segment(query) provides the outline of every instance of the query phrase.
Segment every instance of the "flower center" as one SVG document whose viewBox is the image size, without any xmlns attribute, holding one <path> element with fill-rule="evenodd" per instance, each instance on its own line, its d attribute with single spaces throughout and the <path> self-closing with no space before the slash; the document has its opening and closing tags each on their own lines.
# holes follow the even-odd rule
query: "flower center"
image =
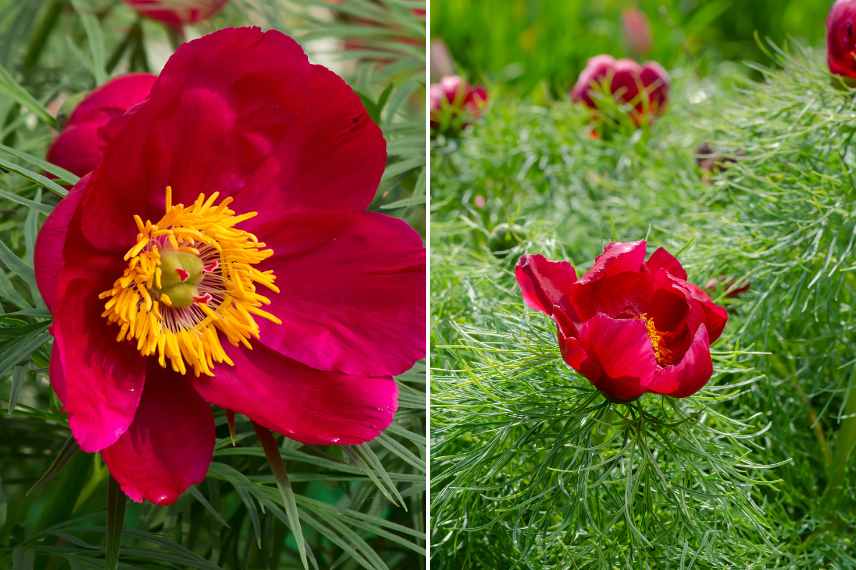
<svg viewBox="0 0 856 570">
<path fill-rule="evenodd" d="M 641 313 L 640 317 L 645 324 L 646 328 L 654 353 L 657 363 L 662 366 L 666 366 L 670 364 L 671 351 L 665 346 L 663 338 L 661 334 L 657 329 L 655 325 L 654 320 L 645 313 Z"/>
<path fill-rule="evenodd" d="M 116 341 L 136 341 L 138 351 L 144 356 L 157 355 L 160 366 L 167 367 L 167 359 L 175 372 L 185 374 L 190 366 L 195 376 L 204 374 L 212 376 L 215 363 L 233 364 L 221 345 L 219 331 L 234 346 L 241 344 L 250 349 L 250 338 L 259 339 L 259 328 L 254 315 L 281 325 L 282 320 L 260 308 L 270 303 L 268 298 L 256 292 L 257 283 L 278 294 L 273 271 L 259 271 L 255 266 L 273 254 L 256 236 L 234 226 L 257 215 L 255 211 L 238 215 L 228 207 L 233 198 L 227 197 L 216 204 L 219 195 L 217 191 L 207 198 L 202 194 L 189 206 L 172 203 L 172 189 L 167 186 L 165 214 L 155 223 L 133 216 L 138 230 L 136 243 L 123 257 L 129 263 L 122 275 L 98 298 L 107 300 L 102 316 L 121 327 Z"/>
</svg>

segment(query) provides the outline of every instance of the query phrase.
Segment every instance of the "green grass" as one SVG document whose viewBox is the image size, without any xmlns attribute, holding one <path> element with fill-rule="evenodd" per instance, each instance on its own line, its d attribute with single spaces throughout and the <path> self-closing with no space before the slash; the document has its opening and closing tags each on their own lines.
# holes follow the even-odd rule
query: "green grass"
<svg viewBox="0 0 856 570">
<path fill-rule="evenodd" d="M 425 367 L 421 362 L 399 378 L 400 408 L 393 426 L 373 443 L 353 449 L 301 445 L 286 439 L 277 445 L 288 476 L 276 478 L 248 420 L 238 418 L 234 446 L 223 410 L 217 412 L 217 445 L 208 478 L 168 508 L 126 503 L 123 529 L 114 522 L 125 504 L 109 491 L 107 470 L 99 456 L 80 453 L 71 440 L 65 417 L 47 379 L 50 318 L 33 283 L 32 252 L 38 228 L 75 177 L 41 161 L 52 137 L 77 102 L 103 78 L 128 71 L 157 70 L 171 52 L 170 39 L 161 25 L 140 19 L 119 0 L 0 1 L 0 335 L 0 569 L 102 569 L 119 548 L 120 568 L 303 569 L 304 550 L 309 568 L 412 568 L 424 565 L 425 441 Z M 406 219 L 420 231 L 425 232 L 425 131 L 423 107 L 425 57 L 422 50 L 394 39 L 385 27 L 335 23 L 334 15 L 309 0 L 232 0 L 221 14 L 195 28 L 197 35 L 228 26 L 253 24 L 285 30 L 307 46 L 310 58 L 335 67 L 361 95 L 388 140 L 388 168 L 373 208 Z M 422 2 L 351 0 L 338 9 L 397 26 L 396 36 L 424 41 L 424 23 L 410 12 Z M 363 51 L 342 51 L 342 41 L 357 34 L 364 40 Z M 59 95 L 66 100 L 57 117 L 45 110 Z M 368 61 L 380 53 L 389 62 L 382 66 Z M 57 176 L 55 182 L 42 174 L 48 171 Z"/>
<path fill-rule="evenodd" d="M 483 120 L 456 139 L 435 137 L 432 154 L 432 469 L 433 563 L 439 568 L 690 568 L 853 567 L 856 502 L 852 482 L 856 375 L 854 309 L 856 294 L 853 127 L 854 93 L 832 85 L 820 51 L 798 51 L 794 56 L 776 55 L 772 65 L 782 71 L 757 70 L 766 81 L 752 84 L 731 66 L 717 66 L 708 80 L 678 69 L 669 113 L 647 130 L 621 129 L 606 139 L 592 140 L 585 110 L 535 94 L 521 99 L 500 88 Z M 607 241 L 643 239 L 669 249 L 683 261 L 692 281 L 702 285 L 712 278 L 749 279 L 752 289 L 736 299 L 715 295 L 729 310 L 730 322 L 714 349 L 715 376 L 701 393 L 680 401 L 649 395 L 632 405 L 609 405 L 583 378 L 563 364 L 549 320 L 524 308 L 511 268 L 524 251 L 567 259 L 584 271 Z M 694 151 L 705 140 L 739 162 L 712 177 L 695 166 Z M 496 227 L 513 223 L 518 237 L 497 248 Z"/>
</svg>

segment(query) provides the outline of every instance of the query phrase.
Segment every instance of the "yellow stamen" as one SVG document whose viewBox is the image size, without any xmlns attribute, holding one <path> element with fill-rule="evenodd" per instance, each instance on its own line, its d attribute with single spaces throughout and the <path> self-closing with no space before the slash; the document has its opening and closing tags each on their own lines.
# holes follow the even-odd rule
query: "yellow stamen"
<svg viewBox="0 0 856 570">
<path fill-rule="evenodd" d="M 270 304 L 269 298 L 256 291 L 258 284 L 278 294 L 273 271 L 259 271 L 255 266 L 274 254 L 254 235 L 234 226 L 256 216 L 258 212 L 249 212 L 239 215 L 227 206 L 234 201 L 230 196 L 215 204 L 220 195 L 217 191 L 206 197 L 201 193 L 190 206 L 173 203 L 172 187 L 166 187 L 164 216 L 154 224 L 136 215 L 132 218 L 138 230 L 137 240 L 124 257 L 129 264 L 110 289 L 101 293 L 98 298 L 106 300 L 102 316 L 119 327 L 117 342 L 132 341 L 143 356 L 156 355 L 159 365 L 185 375 L 190 367 L 195 376 L 212 375 L 216 363 L 234 364 L 223 348 L 221 336 L 234 346 L 252 347 L 248 340 L 259 337 L 259 327 L 252 315 L 281 325 L 281 319 L 260 307 Z M 182 296 L 172 297 L 163 288 L 175 293 L 176 278 L 171 271 L 179 271 Z M 163 259 L 170 261 L 165 267 L 175 267 L 177 260 L 194 262 L 163 272 Z M 205 270 L 188 278 L 188 271 L 200 268 L 199 261 Z M 187 294 L 187 287 L 193 287 L 192 302 Z M 197 257 L 195 261 L 180 255 Z"/>
<path fill-rule="evenodd" d="M 639 317 L 644 321 L 646 328 L 655 356 L 656 361 L 661 365 L 665 366 L 669 364 L 670 352 L 668 348 L 664 345 L 664 341 L 661 334 L 656 327 L 653 319 L 649 317 L 646 313 L 642 313 Z"/>
</svg>

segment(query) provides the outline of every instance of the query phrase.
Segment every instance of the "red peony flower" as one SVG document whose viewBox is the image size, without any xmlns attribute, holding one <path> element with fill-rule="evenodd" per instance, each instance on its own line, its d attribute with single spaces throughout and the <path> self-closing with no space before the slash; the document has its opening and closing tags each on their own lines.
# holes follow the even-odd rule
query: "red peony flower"
<svg viewBox="0 0 856 570">
<path fill-rule="evenodd" d="M 117 77 L 94 90 L 79 103 L 62 130 L 50 147 L 47 154 L 47 160 L 79 176 L 89 173 L 100 163 L 108 134 L 102 127 L 147 97 L 156 79 L 154 75 L 142 73 L 133 73 Z"/>
<path fill-rule="evenodd" d="M 853 31 L 856 24 L 856 0 L 838 0 L 833 6 L 829 14 L 827 22 L 827 60 L 830 71 L 834 74 L 856 79 L 856 32 Z"/>
<path fill-rule="evenodd" d="M 430 85 L 430 109 L 431 123 L 433 127 L 452 125 L 460 127 L 466 126 L 479 117 L 487 103 L 488 97 L 486 89 L 481 86 L 471 86 L 459 76 L 447 76 L 442 79 L 440 83 Z"/>
<path fill-rule="evenodd" d="M 601 88 L 607 89 L 619 103 L 632 105 L 631 117 L 636 125 L 640 125 L 663 113 L 667 105 L 669 88 L 669 77 L 665 70 L 655 62 L 649 62 L 643 65 L 627 59 L 617 60 L 608 55 L 600 55 L 590 59 L 570 94 L 573 101 L 582 103 L 592 109 L 598 109 L 597 101 L 593 97 L 594 90 Z"/>
<path fill-rule="evenodd" d="M 390 424 L 398 406 L 394 377 L 424 355 L 425 253 L 420 236 L 403 221 L 367 210 L 386 165 L 385 140 L 354 92 L 333 71 L 310 63 L 298 44 L 280 32 L 243 28 L 222 30 L 181 46 L 168 62 L 145 101 L 114 121 L 101 163 L 58 204 L 39 234 L 35 262 L 38 286 L 54 319 L 50 378 L 68 416 L 72 434 L 85 452 L 101 451 L 111 472 L 129 498 L 167 504 L 205 476 L 215 440 L 211 403 L 245 415 L 258 424 L 308 444 L 357 444 L 373 439 Z"/>
<path fill-rule="evenodd" d="M 192 24 L 206 19 L 214 15 L 224 7 L 228 0 L 124 0 L 142 15 L 148 18 L 160 21 L 173 26 L 180 26 L 184 24 Z"/>
<path fill-rule="evenodd" d="M 648 391 L 676 397 L 688 397 L 703 387 L 713 374 L 709 345 L 719 337 L 727 321 L 727 312 L 698 287 L 686 281 L 687 275 L 679 262 L 664 249 L 658 248 L 646 262 L 646 241 L 629 243 L 609 243 L 586 275 L 578 279 L 571 263 L 550 261 L 539 255 L 524 255 L 517 264 L 516 277 L 527 305 L 548 315 L 556 322 L 561 353 L 566 363 L 588 379 L 610 400 L 620 402 L 632 401 Z"/>
</svg>

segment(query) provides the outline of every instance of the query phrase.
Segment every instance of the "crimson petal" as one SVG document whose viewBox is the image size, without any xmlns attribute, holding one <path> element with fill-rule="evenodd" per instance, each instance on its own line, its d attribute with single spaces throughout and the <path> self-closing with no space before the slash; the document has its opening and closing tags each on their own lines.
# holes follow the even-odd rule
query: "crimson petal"
<svg viewBox="0 0 856 570">
<path fill-rule="evenodd" d="M 127 496 L 138 502 L 145 500 L 162 505 L 174 503 L 189 486 L 199 483 L 205 478 L 211 459 L 216 438 L 214 419 L 210 407 L 191 387 L 195 379 L 178 375 L 155 364 L 150 364 L 144 392 L 136 417 L 129 430 L 114 444 L 102 452 L 111 473 Z"/>
<path fill-rule="evenodd" d="M 516 278 L 521 290 L 524 300 L 529 307 L 549 315 L 554 315 L 554 306 L 560 305 L 563 297 L 569 290 L 576 280 L 576 273 L 572 265 L 565 261 L 553 262 L 540 255 L 524 255 L 519 260 L 515 270 Z"/>
<path fill-rule="evenodd" d="M 615 319 L 603 314 L 597 314 L 579 327 L 579 338 L 589 357 L 598 364 L 602 374 L 597 378 L 589 378 L 595 386 L 611 399 L 617 401 L 627 401 L 637 398 L 644 392 L 644 388 L 657 369 L 656 361 L 650 339 L 644 322 L 640 319 Z"/>
<path fill-rule="evenodd" d="M 105 249 L 126 247 L 133 242 L 136 230 L 130 216 L 137 213 L 144 219 L 158 219 L 163 212 L 165 186 L 173 186 L 175 203 L 189 203 L 200 193 L 242 194 L 235 204 L 241 211 L 258 210 L 259 217 L 244 226 L 247 230 L 278 217 L 283 210 L 307 208 L 362 210 L 372 201 L 386 162 L 385 142 L 379 129 L 370 119 L 359 98 L 343 80 L 322 66 L 311 65 L 297 42 L 276 31 L 261 32 L 258 28 L 233 28 L 216 32 L 182 45 L 169 60 L 146 101 L 109 125 L 113 132 L 100 167 L 96 169 L 84 213 L 83 228 L 90 241 Z"/>
<path fill-rule="evenodd" d="M 285 356 L 319 369 L 374 376 L 396 375 L 405 371 L 425 354 L 425 252 L 420 236 L 402 220 L 375 213 L 304 211 L 283 216 L 274 227 L 265 227 L 259 232 L 276 254 L 268 263 L 274 270 L 281 293 L 272 296 L 272 305 L 266 308 L 284 322 L 281 326 L 266 322 L 261 325 L 261 342 Z"/>
<path fill-rule="evenodd" d="M 686 397 L 692 395 L 703 387 L 710 378 L 713 372 L 708 332 L 705 326 L 699 326 L 693 338 L 692 343 L 680 362 L 674 365 L 662 368 L 653 376 L 645 387 L 650 391 L 675 397 Z"/>
<path fill-rule="evenodd" d="M 246 415 L 255 422 L 290 438 L 309 444 L 330 444 L 353 445 L 363 443 L 377 437 L 391 422 L 397 409 L 397 387 L 392 377 L 372 377 L 326 372 L 307 367 L 261 346 L 252 351 L 231 347 L 227 349 L 236 366 L 218 366 L 215 377 L 203 377 L 193 380 L 192 384 L 202 397 L 214 404 Z"/>
<path fill-rule="evenodd" d="M 580 284 L 585 284 L 614 275 L 625 272 L 638 272 L 645 262 L 646 242 L 642 240 L 635 242 L 622 242 L 610 243 L 606 245 L 601 255 L 597 257 L 593 266 L 579 281 Z"/>
<path fill-rule="evenodd" d="M 71 431 L 81 448 L 88 453 L 98 451 L 112 444 L 127 430 L 133 419 L 139 403 L 145 379 L 145 362 L 131 343 L 116 343 L 114 332 L 100 316 L 103 307 L 98 295 L 100 288 L 97 283 L 78 276 L 72 276 L 59 286 L 57 298 L 67 300 L 58 304 L 54 313 L 53 331 L 55 338 L 54 358 L 57 362 L 51 365 L 52 382 L 68 416 Z M 73 382 L 66 378 L 67 374 L 73 374 Z"/>
</svg>

